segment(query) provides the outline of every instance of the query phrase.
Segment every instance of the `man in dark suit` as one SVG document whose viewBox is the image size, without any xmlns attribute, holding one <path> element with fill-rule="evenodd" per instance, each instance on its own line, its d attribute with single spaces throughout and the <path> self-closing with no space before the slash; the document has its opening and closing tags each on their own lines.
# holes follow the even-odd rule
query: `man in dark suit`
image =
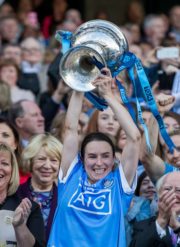
<svg viewBox="0 0 180 247">
<path fill-rule="evenodd" d="M 180 172 L 174 172 L 167 174 L 160 178 L 157 183 L 157 190 L 159 199 L 158 204 L 158 216 L 142 221 L 136 223 L 134 227 L 134 232 L 132 240 L 130 247 L 172 247 L 176 246 L 180 247 Z"/>
</svg>

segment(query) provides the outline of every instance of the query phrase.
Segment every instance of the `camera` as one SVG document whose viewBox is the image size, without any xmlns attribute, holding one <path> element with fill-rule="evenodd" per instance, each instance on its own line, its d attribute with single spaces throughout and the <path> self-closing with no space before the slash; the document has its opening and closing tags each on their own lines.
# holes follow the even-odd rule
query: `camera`
<svg viewBox="0 0 180 247">
<path fill-rule="evenodd" d="M 179 57 L 180 53 L 180 51 L 178 47 L 160 47 L 162 48 L 158 48 L 156 52 L 156 58 L 160 60 L 167 59 L 174 59 Z"/>
</svg>

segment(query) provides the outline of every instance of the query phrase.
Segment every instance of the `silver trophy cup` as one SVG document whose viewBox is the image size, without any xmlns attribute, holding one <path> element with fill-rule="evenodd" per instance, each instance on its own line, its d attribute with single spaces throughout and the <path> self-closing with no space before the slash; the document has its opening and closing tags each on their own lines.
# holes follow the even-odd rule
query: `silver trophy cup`
<svg viewBox="0 0 180 247">
<path fill-rule="evenodd" d="M 80 26 L 75 32 L 72 36 L 71 42 L 72 48 L 69 49 L 63 56 L 60 63 L 60 74 L 63 79 L 67 85 L 69 85 L 72 89 L 85 92 L 94 90 L 95 88 L 91 83 L 94 79 L 98 77 L 100 73 L 100 71 L 97 67 L 92 61 L 94 61 L 94 57 L 98 61 L 104 66 L 107 66 L 112 72 L 116 71 L 120 64 L 120 59 L 124 52 L 128 51 L 128 44 L 126 39 L 119 27 L 112 23 L 108 21 L 100 20 L 93 20 L 85 23 Z"/>
</svg>

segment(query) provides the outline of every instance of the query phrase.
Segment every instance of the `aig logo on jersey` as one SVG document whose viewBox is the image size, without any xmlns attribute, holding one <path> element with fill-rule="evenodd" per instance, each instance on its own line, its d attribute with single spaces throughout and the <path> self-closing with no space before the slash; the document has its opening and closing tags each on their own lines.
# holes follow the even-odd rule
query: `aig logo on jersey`
<svg viewBox="0 0 180 247">
<path fill-rule="evenodd" d="M 111 214 L 111 191 L 108 189 L 104 189 L 97 191 L 82 191 L 82 187 L 80 185 L 77 190 L 73 195 L 70 200 L 68 206 L 76 209 L 82 211 L 87 212 L 92 214 L 101 215 L 106 215 Z"/>
</svg>

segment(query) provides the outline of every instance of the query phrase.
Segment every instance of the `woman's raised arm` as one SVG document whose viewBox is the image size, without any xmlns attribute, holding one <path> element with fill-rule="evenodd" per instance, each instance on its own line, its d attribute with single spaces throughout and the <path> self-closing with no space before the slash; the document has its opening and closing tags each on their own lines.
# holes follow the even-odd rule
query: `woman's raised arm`
<svg viewBox="0 0 180 247">
<path fill-rule="evenodd" d="M 69 104 L 66 116 L 65 125 L 65 131 L 63 147 L 62 153 L 62 157 L 61 168 L 63 172 L 63 177 L 65 177 L 70 166 L 70 165 L 74 159 L 78 152 L 79 143 L 78 132 L 78 124 L 81 111 L 84 94 L 80 92 L 74 91 L 73 91 Z"/>
<path fill-rule="evenodd" d="M 113 81 L 111 77 L 110 71 L 106 68 L 102 71 L 107 75 L 102 75 L 96 79 L 93 83 L 93 85 L 97 86 L 99 93 L 107 102 L 116 116 L 120 125 L 125 132 L 127 137 L 126 145 L 125 146 L 122 153 L 122 158 L 121 160 L 123 167 L 124 172 L 127 180 L 130 185 L 132 184 L 137 167 L 139 157 L 140 145 L 141 138 L 140 133 L 137 127 L 133 121 L 129 113 L 123 105 L 117 99 L 113 94 L 111 89 Z"/>
</svg>

